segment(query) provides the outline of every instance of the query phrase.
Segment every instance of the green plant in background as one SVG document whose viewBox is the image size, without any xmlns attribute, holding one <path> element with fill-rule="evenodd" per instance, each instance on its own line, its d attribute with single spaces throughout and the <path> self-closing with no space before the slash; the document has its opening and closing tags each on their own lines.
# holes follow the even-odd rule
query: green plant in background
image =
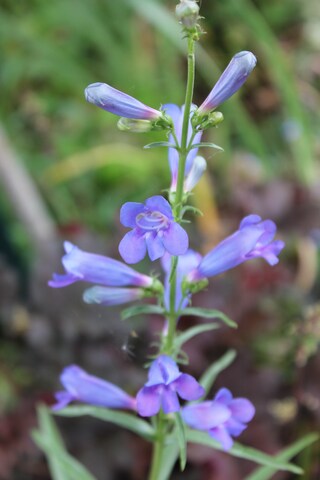
<svg viewBox="0 0 320 480">
<path fill-rule="evenodd" d="M 227 388 L 220 389 L 212 400 L 203 401 L 211 389 L 218 374 L 230 365 L 235 358 L 235 351 L 230 351 L 209 367 L 199 380 L 179 370 L 190 361 L 183 350 L 184 343 L 197 335 L 219 328 L 221 322 L 234 328 L 236 324 L 220 311 L 191 306 L 192 296 L 207 286 L 209 277 L 218 275 L 253 258 L 262 257 L 272 266 L 276 264 L 285 242 L 274 240 L 277 228 L 272 220 L 263 220 L 256 214 L 245 216 L 236 232 L 225 239 L 203 257 L 189 248 L 189 241 L 185 226 L 185 214 L 196 209 L 189 204 L 190 194 L 206 169 L 206 160 L 197 153 L 201 148 L 220 149 L 214 142 L 201 142 L 202 132 L 221 123 L 223 115 L 215 110 L 242 86 L 255 66 L 256 58 L 251 52 L 242 51 L 235 55 L 207 97 L 199 107 L 193 104 L 195 73 L 196 44 L 202 35 L 198 3 L 193 0 L 181 0 L 175 9 L 187 42 L 187 82 L 183 108 L 165 102 L 156 110 L 107 84 L 100 82 L 88 85 L 85 92 L 87 101 L 121 117 L 119 123 L 120 129 L 145 132 L 159 130 L 168 134 L 166 141 L 148 143 L 147 149 L 167 148 L 172 181 L 168 191 L 168 202 L 163 196 L 155 195 L 142 202 L 128 201 L 121 207 L 120 221 L 129 230 L 120 242 L 119 251 L 125 263 L 103 256 L 85 252 L 69 242 L 64 243 L 65 253 L 62 260 L 65 274 L 54 274 L 48 285 L 54 288 L 65 287 L 81 280 L 95 285 L 83 293 L 85 303 L 111 306 L 152 297 L 156 299 L 156 304 L 145 304 L 127 308 L 122 314 L 127 320 L 136 315 L 156 313 L 163 317 L 163 330 L 159 332 L 155 355 L 150 360 L 148 380 L 133 398 L 117 386 L 89 374 L 76 365 L 66 366 L 60 378 L 64 390 L 56 393 L 56 403 L 53 408 L 60 415 L 69 417 L 88 415 L 116 424 L 134 432 L 154 445 L 149 475 L 149 480 L 167 480 L 178 458 L 181 470 L 185 470 L 187 459 L 186 443 L 193 443 L 228 452 L 233 456 L 253 461 L 263 466 L 247 478 L 268 479 L 278 470 L 301 474 L 301 468 L 288 462 L 295 455 L 318 438 L 315 434 L 307 435 L 275 457 L 233 441 L 243 432 L 255 414 L 255 408 L 247 398 L 235 398 Z M 49 412 L 42 406 L 39 411 L 40 429 L 34 432 L 34 439 L 47 456 L 53 479 L 92 479 L 91 475 L 67 453 Z M 147 254 L 151 261 L 161 259 L 164 276 L 163 283 L 157 276 L 141 274 L 128 265 L 140 262 Z M 51 169 L 48 179 L 66 178 L 76 168 L 81 171 L 87 171 L 87 162 L 80 157 L 80 165 L 75 159 L 67 161 L 62 168 Z M 179 317 L 189 315 L 197 315 L 212 321 L 179 332 Z M 145 4 L 140 0 L 139 6 L 149 16 L 155 3 Z M 99 165 L 104 154 L 102 150 L 96 151 L 95 165 Z M 67 406 L 74 401 L 81 401 L 85 406 Z M 158 24 L 164 17 L 159 14 L 156 18 Z M 130 5 L 137 7 L 135 0 L 130 0 Z M 187 402 L 182 408 L 179 398 Z"/>
<path fill-rule="evenodd" d="M 2 65 L 0 84 L 5 93 L 0 100 L 0 115 L 18 150 L 23 152 L 28 168 L 40 187 L 55 219 L 60 224 L 78 221 L 100 230 L 113 221 L 112 213 L 108 208 L 111 198 L 120 207 L 121 199 L 148 188 L 148 184 L 135 175 L 130 163 L 131 156 L 124 150 L 122 156 L 127 158 L 127 165 L 123 167 L 116 162 L 119 151 L 120 138 L 100 111 L 93 112 L 78 99 L 84 86 L 96 79 L 103 79 L 107 71 L 116 86 L 153 105 L 167 102 L 173 97 L 182 102 L 181 54 L 186 50 L 180 39 L 179 30 L 166 7 L 167 2 L 156 0 L 123 0 L 116 2 L 83 0 L 75 9 L 73 2 L 58 0 L 53 4 L 39 0 L 32 0 L 28 3 L 4 1 L 0 7 L 0 33 Z M 235 98 L 223 107 L 226 117 L 224 128 L 215 132 L 215 141 L 224 145 L 225 155 L 215 166 L 225 174 L 231 150 L 234 146 L 255 156 L 256 162 L 262 164 L 266 175 L 294 174 L 298 182 L 312 181 L 316 167 L 315 160 L 316 125 L 319 121 L 319 109 L 304 105 L 303 77 L 301 83 L 293 83 L 296 55 L 283 49 L 277 41 L 277 36 L 290 22 L 295 23 L 303 13 L 298 1 L 270 2 L 242 0 L 238 2 L 227 0 L 203 5 L 208 33 L 203 39 L 206 48 L 198 45 L 198 72 L 207 85 L 211 86 L 213 75 L 219 75 L 219 68 L 214 59 L 219 58 L 219 65 L 225 64 L 225 53 L 253 45 L 259 54 L 261 75 L 268 78 L 284 110 L 279 113 L 261 113 L 258 120 L 250 116 L 240 101 Z M 134 163 L 139 162 L 141 169 L 146 169 L 146 177 L 154 167 L 154 178 L 159 180 L 158 188 L 167 178 L 159 152 L 150 153 L 150 166 L 139 156 L 140 140 L 136 140 L 137 151 L 132 152 Z M 148 133 L 150 143 L 159 139 L 159 133 Z M 96 157 L 96 145 L 101 146 L 98 162 L 91 161 L 92 156 Z M 78 157 L 88 168 L 76 168 Z M 75 166 L 72 171 L 68 167 L 72 161 Z M 209 131 L 206 138 L 211 142 L 211 135 Z M 54 174 L 56 168 L 60 170 L 60 175 Z M 161 98 L 161 92 L 165 92 L 167 97 Z"/>
</svg>

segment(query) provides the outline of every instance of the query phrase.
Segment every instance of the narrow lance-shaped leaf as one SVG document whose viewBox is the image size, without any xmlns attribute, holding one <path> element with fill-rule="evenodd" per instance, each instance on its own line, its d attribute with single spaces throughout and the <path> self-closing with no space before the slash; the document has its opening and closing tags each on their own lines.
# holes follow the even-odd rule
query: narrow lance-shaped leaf
<svg viewBox="0 0 320 480">
<path fill-rule="evenodd" d="M 208 324 L 198 325 L 190 328 L 177 336 L 174 343 L 176 349 L 180 349 L 184 343 L 185 343 L 195 336 L 202 333 L 217 329 L 220 327 L 217 323 L 210 323 Z"/>
<path fill-rule="evenodd" d="M 214 309 L 209 309 L 198 307 L 188 307 L 181 311 L 179 315 L 190 315 L 197 316 L 205 318 L 216 318 L 223 321 L 225 323 L 230 327 L 235 328 L 237 328 L 237 324 L 221 311 Z"/>
<path fill-rule="evenodd" d="M 164 308 L 158 305 L 136 305 L 131 307 L 130 307 L 123 310 L 121 314 L 121 319 L 126 320 L 134 316 L 145 314 L 156 314 L 163 315 L 164 313 Z"/>
<path fill-rule="evenodd" d="M 177 460 L 179 455 L 179 448 L 175 433 L 174 432 L 171 436 L 167 437 L 165 446 L 163 450 L 161 465 L 162 465 L 161 470 L 159 474 L 158 480 L 169 480 L 171 476 L 172 471 Z"/>
<path fill-rule="evenodd" d="M 55 415 L 70 417 L 74 417 L 87 415 L 104 420 L 128 429 L 146 439 L 151 441 L 154 436 L 154 429 L 149 423 L 128 413 L 115 411 L 110 409 L 90 406 L 84 405 L 86 406 L 71 406 L 59 411 L 55 412 Z"/>
<path fill-rule="evenodd" d="M 176 145 L 172 143 L 168 142 L 154 142 L 149 144 L 148 144 L 143 147 L 145 149 L 150 149 L 160 147 L 165 147 L 176 148 Z"/>
<path fill-rule="evenodd" d="M 229 454 L 239 458 L 247 459 L 259 464 L 270 467 L 277 469 L 275 470 L 288 471 L 297 474 L 303 473 L 303 470 L 299 467 L 293 464 L 282 461 L 253 448 L 244 446 L 238 443 L 234 443 L 233 447 L 228 452 Z M 186 429 L 186 437 L 188 442 L 204 445 L 215 449 L 223 451 L 223 447 L 206 432 L 188 429 Z"/>
<path fill-rule="evenodd" d="M 274 457 L 278 461 L 288 461 L 299 453 L 304 449 L 313 443 L 319 440 L 319 434 L 311 433 L 298 440 L 282 451 Z M 276 473 L 277 469 L 270 467 L 265 467 L 259 468 L 246 478 L 246 480 L 268 480 L 272 478 L 275 473 Z"/>
<path fill-rule="evenodd" d="M 176 429 L 176 433 L 179 447 L 180 455 L 180 471 L 184 471 L 186 464 L 187 459 L 186 444 L 185 428 L 186 428 L 184 423 L 179 412 L 176 412 L 174 417 L 175 419 Z"/>
<path fill-rule="evenodd" d="M 93 476 L 81 464 L 66 451 L 61 435 L 53 420 L 50 411 L 43 405 L 38 408 L 38 416 L 40 427 L 40 429 L 32 431 L 32 436 L 35 442 L 46 454 L 48 461 L 50 470 L 53 480 L 74 480 L 75 478 L 78 480 L 95 480 Z"/>
<path fill-rule="evenodd" d="M 199 382 L 204 388 L 207 394 L 208 393 L 215 381 L 218 375 L 231 364 L 234 360 L 236 356 L 235 350 L 228 350 L 222 357 L 211 365 L 204 373 L 200 378 Z"/>
<path fill-rule="evenodd" d="M 210 142 L 202 142 L 200 143 L 196 143 L 191 145 L 190 149 L 206 147 L 208 148 L 212 148 L 218 150 L 222 152 L 224 151 L 224 149 L 218 145 Z"/>
</svg>

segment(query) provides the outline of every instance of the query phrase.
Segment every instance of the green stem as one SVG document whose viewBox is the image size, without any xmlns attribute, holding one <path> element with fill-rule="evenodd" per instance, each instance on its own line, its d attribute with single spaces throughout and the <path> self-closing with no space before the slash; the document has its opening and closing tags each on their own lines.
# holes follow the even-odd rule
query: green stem
<svg viewBox="0 0 320 480">
<path fill-rule="evenodd" d="M 179 164 L 178 169 L 177 187 L 174 205 L 178 221 L 180 220 L 181 206 L 182 208 L 183 190 L 186 160 L 188 153 L 187 143 L 188 137 L 188 131 L 190 114 L 194 88 L 195 68 L 194 39 L 188 37 L 188 75 L 185 102 L 184 116 L 183 119 L 181 140 Z"/>
<path fill-rule="evenodd" d="M 149 480 L 157 480 L 159 476 L 161 470 L 162 458 L 163 449 L 164 445 L 165 433 L 164 426 L 165 428 L 164 416 L 161 410 L 158 416 L 157 431 L 157 438 L 153 448 L 152 463 L 150 472 L 149 476 Z"/>
<path fill-rule="evenodd" d="M 186 161 L 190 146 L 188 143 L 188 131 L 190 114 L 193 95 L 195 71 L 194 40 L 188 37 L 188 74 L 185 101 L 185 107 L 182 126 L 181 143 L 179 150 L 179 159 L 177 185 L 176 193 L 172 207 L 174 213 L 175 219 L 179 224 L 181 221 L 181 211 L 183 203 L 183 191 Z M 160 353 L 170 355 L 174 354 L 174 342 L 176 331 L 177 317 L 178 313 L 176 309 L 176 288 L 177 276 L 176 272 L 178 260 L 178 256 L 174 256 L 171 261 L 170 280 L 169 278 L 170 287 L 169 314 L 167 318 L 168 322 L 168 330 L 162 347 Z M 161 471 L 163 451 L 168 420 L 164 415 L 162 411 L 158 414 L 157 431 L 157 438 L 154 445 L 151 469 L 149 476 L 149 480 L 158 480 Z M 175 143 L 178 144 L 176 136 L 174 135 Z"/>
</svg>

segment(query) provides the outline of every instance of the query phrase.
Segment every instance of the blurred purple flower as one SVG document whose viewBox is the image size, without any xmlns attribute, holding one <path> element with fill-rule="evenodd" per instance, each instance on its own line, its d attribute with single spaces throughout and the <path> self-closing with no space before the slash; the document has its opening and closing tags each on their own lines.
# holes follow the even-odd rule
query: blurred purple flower
<svg viewBox="0 0 320 480">
<path fill-rule="evenodd" d="M 256 215 L 249 215 L 242 220 L 238 230 L 233 234 L 221 242 L 206 255 L 195 269 L 187 275 L 187 281 L 196 281 L 206 277 L 217 275 L 238 265 L 250 259 L 258 257 L 262 257 L 271 265 L 277 264 L 279 260 L 277 256 L 285 246 L 284 242 L 279 240 L 273 241 L 276 231 L 276 226 L 274 222 L 270 220 L 262 221 L 260 216 Z"/>
<path fill-rule="evenodd" d="M 116 409 L 123 409 L 136 410 L 136 400 L 118 387 L 113 384 L 94 376 L 90 375 L 85 371 L 76 365 L 65 367 L 61 375 L 60 380 L 65 389 L 64 391 L 60 391 L 55 394 L 57 402 L 52 408 L 58 410 L 63 408 L 73 401 L 78 401 L 92 405 Z"/>
<path fill-rule="evenodd" d="M 66 274 L 53 274 L 53 278 L 47 283 L 54 288 L 58 288 L 66 286 L 78 281 L 83 281 L 100 284 L 108 286 L 126 286 L 131 285 L 144 287 L 148 287 L 152 285 L 153 281 L 151 277 L 141 274 L 130 267 L 119 261 L 107 257 L 86 252 L 81 250 L 71 243 L 66 241 L 64 244 L 66 254 L 62 258 L 62 263 L 66 271 Z"/>
<path fill-rule="evenodd" d="M 89 85 L 85 90 L 85 97 L 87 101 L 107 111 L 119 116 L 129 118 L 147 120 L 156 120 L 163 116 L 161 112 L 143 104 L 134 98 L 116 89 L 107 84 L 98 82 Z"/>
<path fill-rule="evenodd" d="M 190 375 L 181 373 L 173 359 L 165 355 L 160 355 L 151 365 L 148 376 L 148 381 L 142 389 L 137 393 L 137 410 L 140 415 L 146 417 L 156 415 L 162 407 L 165 414 L 178 411 L 180 410 L 178 395 L 185 400 L 198 400 L 205 392 L 202 386 Z"/>
<path fill-rule="evenodd" d="M 84 302 L 90 304 L 99 304 L 107 306 L 117 305 L 139 300 L 144 297 L 144 290 L 141 288 L 118 288 L 98 286 L 93 287 L 88 289 L 84 291 L 83 298 Z"/>
<path fill-rule="evenodd" d="M 184 110 L 184 106 L 180 107 L 174 104 L 165 104 L 162 108 L 172 119 L 174 125 L 175 133 L 180 146 L 181 143 L 182 129 Z M 176 191 L 178 173 L 179 155 L 175 148 L 169 148 L 168 151 L 169 164 L 172 178 L 170 190 L 174 192 Z M 185 173 L 185 177 L 188 175 L 192 167 L 198 151 L 198 148 L 194 148 L 189 153 L 186 160 Z M 202 130 L 195 134 L 192 144 L 200 143 L 202 134 Z M 189 119 L 187 142 L 189 143 L 193 132 L 190 120 Z M 169 135 L 169 143 L 175 143 L 172 135 Z M 196 107 L 197 106 L 192 105 L 191 114 L 191 118 Z"/>
<path fill-rule="evenodd" d="M 166 251 L 173 255 L 180 255 L 185 253 L 188 247 L 188 235 L 180 225 L 174 221 L 172 211 L 169 203 L 161 196 L 154 196 L 147 199 L 145 203 L 128 202 L 123 205 L 120 212 L 120 221 L 125 226 L 133 229 L 122 238 L 119 247 L 119 251 L 123 259 L 129 264 L 138 262 L 142 260 L 148 251 L 149 256 L 152 261 L 162 257 Z"/>
<path fill-rule="evenodd" d="M 188 303 L 188 296 L 183 298 L 182 287 L 182 283 L 183 279 L 187 274 L 195 269 L 199 264 L 203 256 L 193 250 L 189 249 L 185 254 L 178 257 L 178 261 L 176 269 L 176 288 L 175 307 L 176 311 L 185 308 Z M 164 295 L 164 301 L 166 309 L 169 310 L 170 308 L 170 284 L 169 282 L 171 270 L 171 258 L 172 258 L 169 254 L 165 254 L 162 258 L 161 261 L 163 269 L 165 272 L 165 280 L 164 284 L 165 288 Z"/>
<path fill-rule="evenodd" d="M 208 96 L 201 105 L 197 111 L 197 115 L 203 115 L 213 110 L 222 103 L 232 96 L 243 84 L 255 66 L 257 60 L 253 53 L 247 51 L 243 51 L 238 53 L 233 57 L 213 88 Z"/>
<path fill-rule="evenodd" d="M 224 450 L 228 450 L 232 447 L 233 443 L 232 437 L 237 437 L 247 428 L 247 424 L 253 417 L 255 413 L 255 409 L 252 403 L 247 398 L 233 398 L 231 392 L 225 388 L 221 388 L 218 392 L 213 400 L 187 406 L 182 409 L 182 416 L 186 424 L 192 428 L 199 430 L 204 430 L 208 431 L 209 435 L 219 442 L 222 446 Z"/>
</svg>

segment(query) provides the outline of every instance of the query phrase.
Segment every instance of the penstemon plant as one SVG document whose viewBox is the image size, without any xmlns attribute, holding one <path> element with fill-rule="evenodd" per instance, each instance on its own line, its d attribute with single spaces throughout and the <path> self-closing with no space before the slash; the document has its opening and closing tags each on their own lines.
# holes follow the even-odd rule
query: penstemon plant
<svg viewBox="0 0 320 480">
<path fill-rule="evenodd" d="M 285 242 L 275 239 L 276 226 L 272 220 L 263 220 L 256 214 L 247 215 L 241 222 L 237 231 L 225 239 L 203 257 L 189 247 L 188 235 L 183 226 L 185 213 L 194 209 L 188 203 L 190 193 L 206 169 L 206 160 L 197 153 L 202 146 L 223 150 L 215 144 L 201 142 L 203 131 L 220 124 L 224 116 L 215 109 L 234 94 L 241 87 L 256 65 L 254 53 L 243 51 L 235 55 L 203 103 L 198 108 L 193 102 L 195 71 L 195 43 L 200 39 L 199 6 L 195 0 L 181 0 L 175 9 L 188 45 L 188 70 L 184 105 L 165 104 L 158 111 L 104 83 L 93 83 L 84 90 L 87 101 L 120 117 L 118 123 L 119 129 L 135 132 L 162 130 L 167 134 L 167 141 L 147 145 L 148 148 L 167 147 L 171 178 L 167 201 L 162 195 L 156 195 L 141 202 L 126 202 L 120 210 L 120 222 L 129 229 L 120 242 L 119 252 L 124 262 L 107 257 L 83 251 L 69 242 L 64 243 L 65 253 L 62 259 L 65 274 L 54 274 L 48 285 L 54 288 L 64 287 L 79 281 L 88 282 L 95 285 L 84 291 L 83 299 L 86 303 L 110 306 L 136 301 L 149 297 L 156 299 L 156 303 L 129 307 L 123 313 L 124 319 L 139 314 L 157 313 L 163 315 L 163 327 L 154 357 L 150 363 L 146 382 L 133 397 L 111 383 L 91 375 L 76 365 L 67 366 L 62 373 L 60 379 L 64 389 L 56 393 L 56 402 L 52 409 L 54 413 L 64 416 L 90 415 L 115 423 L 132 431 L 153 443 L 153 455 L 150 463 L 149 480 L 166 480 L 170 477 L 177 459 L 180 458 L 180 469 L 184 470 L 186 463 L 186 446 L 188 442 L 202 444 L 263 465 L 262 475 L 251 478 L 270 478 L 277 469 L 301 474 L 301 468 L 286 462 L 314 439 L 314 435 L 274 457 L 234 442 L 254 417 L 255 409 L 251 401 L 245 398 L 235 398 L 227 388 L 220 389 L 212 398 L 205 399 L 218 373 L 228 366 L 236 356 L 233 351 L 228 352 L 205 372 L 199 381 L 182 370 L 187 361 L 182 348 L 185 342 L 199 334 L 219 327 L 219 320 L 234 328 L 235 323 L 220 311 L 191 307 L 192 296 L 207 286 L 209 277 L 215 276 L 253 258 L 262 257 L 271 265 L 276 265 Z M 40 411 L 41 430 L 34 432 L 35 441 L 47 453 L 53 479 L 93 479 L 92 475 L 66 452 L 48 412 L 43 407 Z M 163 284 L 157 277 L 140 273 L 129 265 L 139 263 L 147 254 L 152 262 L 160 258 L 164 276 Z M 180 317 L 190 314 L 215 319 L 209 323 L 203 323 L 181 333 L 177 329 Z M 74 400 L 86 405 L 69 406 Z"/>
</svg>

